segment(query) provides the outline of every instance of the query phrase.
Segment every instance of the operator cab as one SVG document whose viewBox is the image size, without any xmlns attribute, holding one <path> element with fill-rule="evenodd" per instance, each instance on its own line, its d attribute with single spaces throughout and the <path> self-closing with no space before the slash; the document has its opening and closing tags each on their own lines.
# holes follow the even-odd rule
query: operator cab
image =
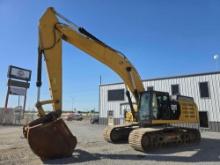
<svg viewBox="0 0 220 165">
<path fill-rule="evenodd" d="M 146 91 L 141 94 L 138 108 L 139 109 L 138 114 L 139 119 L 140 123 L 145 124 L 143 125 L 150 124 L 151 124 L 151 121 L 154 120 L 177 120 L 180 115 L 180 110 L 177 102 L 170 100 L 170 97 L 168 92 L 163 92 L 155 91 L 151 90 L 153 91 Z"/>
</svg>

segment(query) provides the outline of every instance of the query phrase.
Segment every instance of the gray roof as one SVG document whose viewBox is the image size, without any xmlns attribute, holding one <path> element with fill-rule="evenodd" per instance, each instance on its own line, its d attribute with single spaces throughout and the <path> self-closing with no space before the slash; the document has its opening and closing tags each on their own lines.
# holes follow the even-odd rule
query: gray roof
<svg viewBox="0 0 220 165">
<path fill-rule="evenodd" d="M 209 75 L 220 74 L 220 71 L 217 71 L 213 72 L 207 72 L 203 73 L 189 74 L 182 75 L 176 76 L 161 77 L 155 78 L 145 79 L 141 81 L 149 81 L 162 80 L 169 79 L 182 78 L 189 77 L 204 76 Z M 118 82 L 120 83 L 114 83 L 104 84 L 99 85 L 101 86 L 105 86 L 112 85 L 125 84 L 122 82 Z"/>
</svg>

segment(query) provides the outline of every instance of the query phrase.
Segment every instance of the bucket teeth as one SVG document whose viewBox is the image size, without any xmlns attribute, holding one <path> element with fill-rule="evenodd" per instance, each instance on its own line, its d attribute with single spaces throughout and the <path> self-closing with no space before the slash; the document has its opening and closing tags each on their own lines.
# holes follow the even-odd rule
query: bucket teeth
<svg viewBox="0 0 220 165">
<path fill-rule="evenodd" d="M 48 123 L 40 124 L 39 124 L 29 127 L 30 126 L 26 126 L 24 129 L 24 135 L 26 134 L 30 147 L 34 153 L 40 157 L 42 159 L 49 159 L 66 157 L 71 156 L 77 143 L 77 141 L 76 137 L 72 135 L 72 134 L 65 123 L 62 119 L 59 119 Z"/>
</svg>

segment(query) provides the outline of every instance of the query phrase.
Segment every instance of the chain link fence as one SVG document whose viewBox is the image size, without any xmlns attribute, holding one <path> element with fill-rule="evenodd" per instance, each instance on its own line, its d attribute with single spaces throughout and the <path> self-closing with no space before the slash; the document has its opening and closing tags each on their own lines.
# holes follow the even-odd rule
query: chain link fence
<svg viewBox="0 0 220 165">
<path fill-rule="evenodd" d="M 27 112 L 23 113 L 22 108 L 18 107 L 14 108 L 7 108 L 7 110 L 3 109 L 5 108 L 0 108 L 0 124 L 3 125 L 24 125 L 37 118 L 37 116 L 36 112 Z"/>
</svg>

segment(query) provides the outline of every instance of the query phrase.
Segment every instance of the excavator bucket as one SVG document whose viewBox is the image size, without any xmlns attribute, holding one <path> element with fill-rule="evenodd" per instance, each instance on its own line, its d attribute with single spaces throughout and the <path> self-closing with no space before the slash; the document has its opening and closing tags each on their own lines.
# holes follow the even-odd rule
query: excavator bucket
<svg viewBox="0 0 220 165">
<path fill-rule="evenodd" d="M 62 119 L 58 119 L 56 120 L 51 122 L 38 124 L 30 127 L 30 126 L 26 127 L 26 135 L 29 144 L 34 153 L 44 160 L 49 159 L 59 158 L 71 156 L 75 147 L 77 143 L 77 140 L 75 136 L 74 137 L 65 123 Z"/>
</svg>

